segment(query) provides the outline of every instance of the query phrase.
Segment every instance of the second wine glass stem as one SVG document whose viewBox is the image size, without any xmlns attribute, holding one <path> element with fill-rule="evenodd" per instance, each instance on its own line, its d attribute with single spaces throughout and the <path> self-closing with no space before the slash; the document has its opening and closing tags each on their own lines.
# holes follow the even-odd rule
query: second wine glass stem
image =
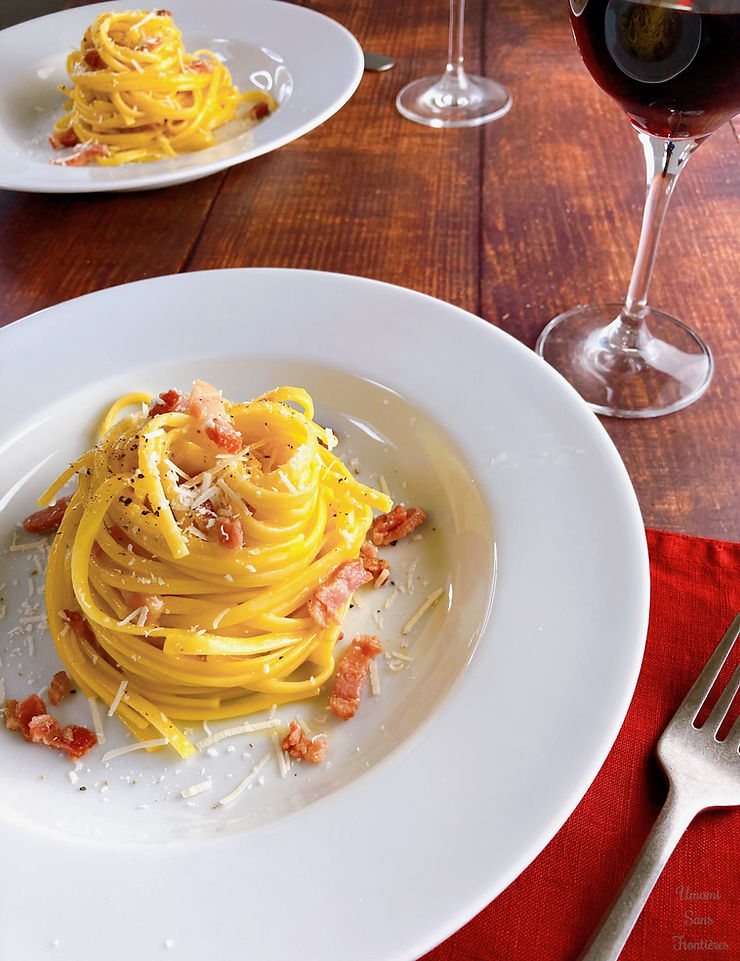
<svg viewBox="0 0 740 961">
<path fill-rule="evenodd" d="M 454 75 L 458 82 L 463 82 L 465 77 L 464 66 L 464 32 L 465 0 L 450 0 L 450 15 L 449 30 L 448 53 L 446 71 L 447 75 Z"/>
<path fill-rule="evenodd" d="M 667 140 L 642 132 L 637 132 L 645 155 L 647 189 L 639 243 L 624 307 L 609 333 L 610 346 L 639 350 L 641 340 L 645 337 L 644 316 L 647 306 L 647 297 L 661 231 L 670 200 L 679 175 L 698 146 L 706 138 L 675 141 Z"/>
</svg>

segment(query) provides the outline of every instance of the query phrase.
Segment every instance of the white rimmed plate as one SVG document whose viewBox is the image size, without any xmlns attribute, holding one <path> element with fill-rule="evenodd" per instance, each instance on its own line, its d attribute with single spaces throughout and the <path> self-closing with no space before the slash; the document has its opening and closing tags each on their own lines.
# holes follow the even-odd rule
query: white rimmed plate
<svg viewBox="0 0 740 961">
<path fill-rule="evenodd" d="M 213 770 L 215 779 L 234 784 L 261 755 L 259 746 L 195 760 L 190 769 L 161 755 L 144 759 L 135 778 L 125 756 L 105 765 L 91 754 L 71 784 L 68 762 L 9 733 L 0 736 L 0 764 L 6 773 L 0 804 L 0 848 L 14 871 L 0 880 L 0 955 L 63 959 L 155 957 L 169 945 L 167 956 L 194 961 L 215 950 L 267 961 L 412 960 L 443 939 L 490 901 L 534 858 L 576 805 L 611 747 L 634 689 L 647 628 L 649 581 L 643 525 L 626 471 L 601 425 L 564 381 L 519 342 L 462 310 L 411 291 L 353 277 L 289 270 L 227 270 L 163 277 L 95 293 L 35 314 L 0 331 L 0 406 L 5 413 L 0 440 L 0 543 L 8 569 L 24 551 L 6 551 L 38 489 L 78 449 L 104 404 L 126 387 L 156 389 L 204 375 L 231 397 L 249 397 L 289 376 L 313 391 L 321 417 L 337 429 L 346 457 L 356 456 L 370 481 L 382 472 L 397 499 L 424 500 L 433 522 L 417 546 L 422 570 L 416 598 L 440 585 L 445 593 L 420 627 L 411 670 L 384 673 L 378 698 L 366 697 L 355 719 L 330 731 L 331 768 L 271 775 L 226 807 L 214 810 L 220 787 L 187 804 L 178 791 Z M 8 697 L 49 678 L 42 635 L 7 637 L 2 644 Z M 16 617 L 33 588 L 33 577 L 9 575 L 8 618 Z M 391 608 L 372 595 L 354 615 L 380 610 L 384 643 L 399 641 Z M 416 557 L 393 556 L 395 578 L 407 578 Z M 111 745 L 122 736 L 106 721 Z M 86 706 L 71 700 L 78 722 Z"/>
<path fill-rule="evenodd" d="M 133 8 L 127 0 L 116 0 L 52 14 L 0 31 L 0 188 L 37 192 L 70 193 L 150 189 L 194 180 L 276 149 L 320 125 L 345 104 L 358 85 L 363 69 L 362 50 L 353 36 L 336 21 L 307 8 L 274 0 L 175 0 L 168 7 L 189 51 L 207 47 L 223 59 L 239 89 L 266 88 L 279 103 L 279 109 L 250 131 L 243 131 L 235 121 L 217 133 L 218 144 L 208 149 L 169 160 L 115 167 L 63 167 L 49 162 L 57 155 L 47 141 L 54 122 L 63 112 L 64 99 L 57 88 L 68 81 L 65 64 L 68 53 L 79 46 L 85 30 L 100 11 Z"/>
</svg>

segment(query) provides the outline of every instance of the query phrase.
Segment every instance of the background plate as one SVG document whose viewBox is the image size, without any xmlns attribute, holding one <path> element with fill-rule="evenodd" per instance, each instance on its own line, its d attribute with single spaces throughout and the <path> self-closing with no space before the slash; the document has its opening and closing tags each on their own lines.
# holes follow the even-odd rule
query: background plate
<svg viewBox="0 0 740 961">
<path fill-rule="evenodd" d="M 279 101 L 280 108 L 250 132 L 242 132 L 232 123 L 218 132 L 216 146 L 170 160 L 110 167 L 63 167 L 49 163 L 56 154 L 47 141 L 55 120 L 63 113 L 64 99 L 57 88 L 68 81 L 65 64 L 68 53 L 78 48 L 85 30 L 101 11 L 132 8 L 128 0 L 116 0 L 55 13 L 0 31 L 0 187 L 34 192 L 69 193 L 150 189 L 191 181 L 276 149 L 320 125 L 346 103 L 358 85 L 363 69 L 362 49 L 352 35 L 333 20 L 304 7 L 272 0 L 174 0 L 169 6 L 188 52 L 205 47 L 220 56 L 229 68 L 234 83 L 244 91 L 256 86 L 269 91 Z"/>
<path fill-rule="evenodd" d="M 538 853 L 576 805 L 611 747 L 634 689 L 647 629 L 649 580 L 643 524 L 627 474 L 603 428 L 568 385 L 531 351 L 477 317 L 412 291 L 353 277 L 290 270 L 225 270 L 158 278 L 95 293 L 35 314 L 0 331 L 0 405 L 5 415 L 0 441 L 0 548 L 7 546 L 38 489 L 80 446 L 103 407 L 124 388 L 156 390 L 200 376 L 211 378 L 232 398 L 250 397 L 290 376 L 313 392 L 321 418 L 337 428 L 347 457 L 357 453 L 367 478 L 383 471 L 396 498 L 431 507 L 434 531 L 419 544 L 428 588 L 443 584 L 447 593 L 423 627 L 415 669 L 392 679 L 330 743 L 332 767 L 316 775 L 272 779 L 219 812 L 212 809 L 213 794 L 191 807 L 179 797 L 179 787 L 198 779 L 200 760 L 188 771 L 161 756 L 134 779 L 124 767 L 90 758 L 72 785 L 68 763 L 9 734 L 0 737 L 0 765 L 8 773 L 0 810 L 0 848 L 14 873 L 0 881 L 0 955 L 73 959 L 155 957 L 169 946 L 168 957 L 195 961 L 215 949 L 265 961 L 411 960 L 439 942 L 494 898 Z M 15 659 L 27 656 L 6 630 L 1 642 L 9 697 L 20 683 Z M 227 763 L 252 764 L 240 754 L 211 759 L 225 780 Z M 58 362 L 76 344 L 75 371 Z M 34 659 L 42 656 L 43 642 L 34 639 Z M 19 551 L 3 557 L 11 567 Z"/>
</svg>

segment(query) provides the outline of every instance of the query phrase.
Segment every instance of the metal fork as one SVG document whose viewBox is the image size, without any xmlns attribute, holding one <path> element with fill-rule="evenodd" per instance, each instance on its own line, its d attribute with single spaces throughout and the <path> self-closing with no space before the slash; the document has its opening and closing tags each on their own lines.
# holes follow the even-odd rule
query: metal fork
<svg viewBox="0 0 740 961">
<path fill-rule="evenodd" d="M 660 738 L 655 752 L 668 779 L 669 789 L 665 804 L 637 858 L 601 922 L 580 956 L 578 961 L 616 961 L 651 891 L 675 846 L 695 816 L 706 808 L 740 806 L 740 717 L 735 721 L 724 739 L 720 741 L 716 735 L 740 687 L 740 663 L 736 668 L 704 723 L 698 728 L 694 723 L 712 688 L 740 632 L 739 612 Z"/>
</svg>

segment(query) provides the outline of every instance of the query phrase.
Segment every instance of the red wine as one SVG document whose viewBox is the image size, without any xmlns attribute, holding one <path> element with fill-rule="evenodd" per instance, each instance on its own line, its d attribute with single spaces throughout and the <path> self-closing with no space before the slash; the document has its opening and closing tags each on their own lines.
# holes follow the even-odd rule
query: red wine
<svg viewBox="0 0 740 961">
<path fill-rule="evenodd" d="M 599 86 L 619 102 L 637 128 L 663 138 L 682 139 L 706 136 L 740 111 L 740 14 L 704 14 L 633 0 L 570 0 L 572 27 L 578 48 L 586 66 Z"/>
</svg>

